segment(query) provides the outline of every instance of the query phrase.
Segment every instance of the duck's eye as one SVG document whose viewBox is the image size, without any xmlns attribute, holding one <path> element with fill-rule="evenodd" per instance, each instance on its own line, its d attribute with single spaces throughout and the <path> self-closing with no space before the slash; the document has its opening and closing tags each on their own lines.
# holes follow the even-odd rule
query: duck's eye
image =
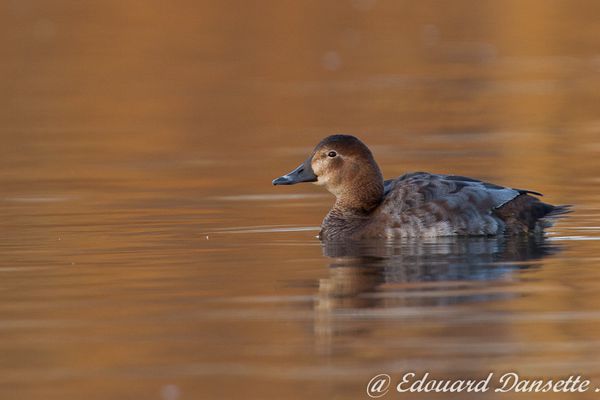
<svg viewBox="0 0 600 400">
<path fill-rule="evenodd" d="M 327 155 L 332 158 L 337 156 L 337 153 L 334 151 L 330 151 Z"/>
</svg>

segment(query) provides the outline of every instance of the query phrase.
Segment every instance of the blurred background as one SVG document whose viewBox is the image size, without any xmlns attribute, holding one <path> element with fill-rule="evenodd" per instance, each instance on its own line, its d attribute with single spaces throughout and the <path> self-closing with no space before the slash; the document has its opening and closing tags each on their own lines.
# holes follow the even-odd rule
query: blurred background
<svg viewBox="0 0 600 400">
<path fill-rule="evenodd" d="M 597 266 L 600 255 L 600 176 L 600 2 L 592 0 L 415 1 L 387 0 L 281 1 L 66 1 L 6 0 L 0 3 L 0 274 L 0 395 L 4 399 L 265 398 L 364 398 L 364 384 L 376 373 L 415 369 L 444 375 L 459 371 L 472 375 L 519 367 L 535 376 L 580 372 L 600 377 Z M 508 251 L 499 243 L 445 244 L 399 252 L 374 251 L 384 263 L 365 275 L 362 264 L 331 265 L 330 254 L 314 237 L 332 199 L 314 185 L 271 188 L 271 180 L 297 166 L 321 138 L 333 133 L 353 133 L 370 145 L 387 178 L 417 170 L 468 175 L 505 185 L 545 192 L 547 202 L 575 204 L 575 213 L 549 233 L 550 242 L 528 250 Z"/>
<path fill-rule="evenodd" d="M 374 0 L 239 2 L 144 2 L 3 1 L 1 13 L 3 60 L 1 64 L 3 163 L 25 162 L 29 168 L 57 168 L 74 157 L 95 171 L 96 163 L 111 169 L 105 154 L 123 159 L 177 155 L 181 158 L 228 152 L 241 146 L 253 153 L 270 146 L 311 146 L 330 132 L 351 132 L 371 143 L 415 147 L 417 139 L 434 134 L 472 135 L 474 140 L 485 140 L 486 135 L 511 135 L 510 139 L 489 146 L 489 150 L 503 153 L 503 162 L 557 173 L 552 159 L 566 143 L 578 139 L 583 145 L 598 134 L 597 106 L 600 70 L 598 8 L 596 1 L 380 1 Z M 42 149 L 43 157 L 27 157 Z M 260 160 L 274 157 L 261 151 Z"/>
</svg>

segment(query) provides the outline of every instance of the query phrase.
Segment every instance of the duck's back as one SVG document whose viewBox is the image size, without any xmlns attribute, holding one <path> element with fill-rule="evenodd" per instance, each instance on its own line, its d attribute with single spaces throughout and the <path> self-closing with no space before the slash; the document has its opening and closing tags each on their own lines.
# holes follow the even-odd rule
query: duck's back
<svg viewBox="0 0 600 400">
<path fill-rule="evenodd" d="M 468 235 L 494 235 L 504 233 L 521 233 L 533 231 L 547 224 L 545 218 L 567 212 L 567 207 L 557 207 L 542 202 L 529 194 L 541 195 L 535 192 L 505 187 L 461 176 L 432 174 L 423 172 L 417 172 L 404 175 L 396 179 L 385 181 L 385 197 L 377 212 L 377 222 L 366 230 L 371 230 L 384 227 L 384 236 L 390 237 Z"/>
</svg>

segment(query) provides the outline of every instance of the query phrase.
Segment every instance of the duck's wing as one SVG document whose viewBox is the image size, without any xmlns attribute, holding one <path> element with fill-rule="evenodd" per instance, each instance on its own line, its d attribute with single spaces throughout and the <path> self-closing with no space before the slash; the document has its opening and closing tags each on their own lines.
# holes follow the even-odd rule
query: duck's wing
<svg viewBox="0 0 600 400">
<path fill-rule="evenodd" d="M 506 187 L 463 176 L 434 174 L 423 172 L 417 172 L 404 175 L 396 179 L 384 181 L 385 198 L 382 207 L 383 212 L 392 218 L 396 227 L 404 229 L 416 229 L 435 236 L 443 234 L 497 234 L 504 228 L 502 219 L 495 215 L 494 211 L 502 207 L 518 197 L 528 193 L 540 195 L 536 192 Z M 413 236 L 416 232 L 409 232 Z"/>
<path fill-rule="evenodd" d="M 541 194 L 536 192 L 506 187 L 463 176 L 435 174 L 423 172 L 417 172 L 404 175 L 398 178 L 385 181 L 384 186 L 385 195 L 388 196 L 394 192 L 401 195 L 408 208 L 422 205 L 428 202 L 436 200 L 463 201 L 474 204 L 481 203 L 488 211 L 502 206 L 519 195 L 529 193 L 541 196 Z"/>
</svg>

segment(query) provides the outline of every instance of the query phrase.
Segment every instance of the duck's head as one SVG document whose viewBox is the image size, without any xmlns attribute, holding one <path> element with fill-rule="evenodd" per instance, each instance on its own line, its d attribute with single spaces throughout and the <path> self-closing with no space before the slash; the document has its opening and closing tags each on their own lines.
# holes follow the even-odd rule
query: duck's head
<svg viewBox="0 0 600 400">
<path fill-rule="evenodd" d="M 332 135 L 322 140 L 315 148 L 309 157 L 299 166 L 289 173 L 273 180 L 273 185 L 289 185 L 304 182 L 311 182 L 323 186 L 337 197 L 336 205 L 348 208 L 368 210 L 380 202 L 383 195 L 383 176 L 368 147 L 353 135 Z"/>
</svg>

